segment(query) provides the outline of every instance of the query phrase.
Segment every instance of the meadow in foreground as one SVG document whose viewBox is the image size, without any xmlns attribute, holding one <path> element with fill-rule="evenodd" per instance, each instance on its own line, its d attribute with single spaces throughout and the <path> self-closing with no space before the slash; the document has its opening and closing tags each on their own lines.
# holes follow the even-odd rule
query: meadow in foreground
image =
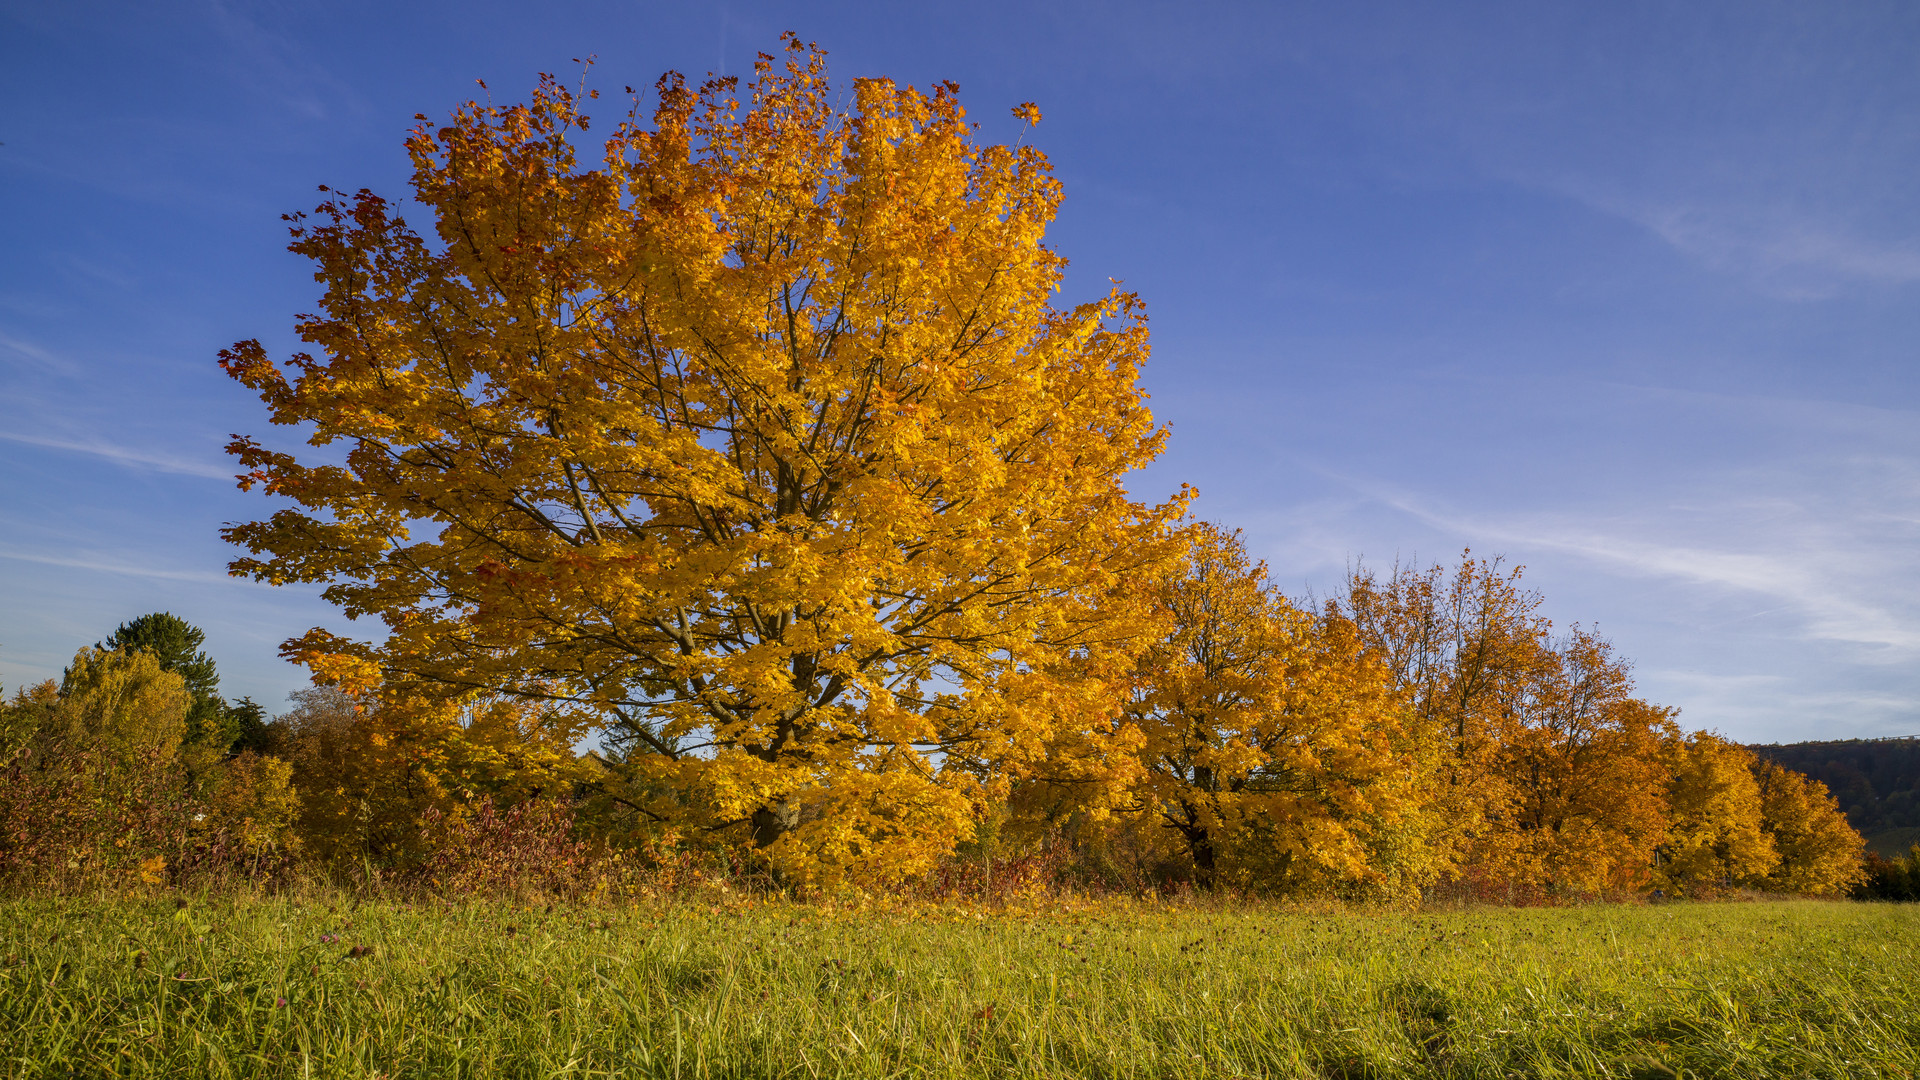
<svg viewBox="0 0 1920 1080">
<path fill-rule="evenodd" d="M 15 900 L 0 908 L 0 1041 L 6 1076 L 647 1077 L 1108 1077 L 1912 1076 L 1920 1061 L 1920 908 L 1878 904 L 1783 902 L 1390 914 L 1199 910 L 1149 906 L 982 912 L 958 908 L 852 912 L 748 903 L 574 909 L 482 904 L 439 906 L 213 899 L 190 901 Z"/>
</svg>

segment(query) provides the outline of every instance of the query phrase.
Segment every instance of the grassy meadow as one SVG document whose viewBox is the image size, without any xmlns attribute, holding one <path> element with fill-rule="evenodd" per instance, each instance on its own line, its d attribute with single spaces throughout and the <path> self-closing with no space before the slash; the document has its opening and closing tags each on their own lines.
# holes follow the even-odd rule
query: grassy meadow
<svg viewBox="0 0 1920 1080">
<path fill-rule="evenodd" d="M 978 911 L 962 908 L 840 910 L 738 901 L 624 909 L 207 899 L 188 901 L 15 900 L 0 904 L 0 1076 L 266 1077 L 1911 1077 L 1920 1066 L 1920 907 L 1836 902 L 1772 902 L 1391 913 L 1119 905 Z"/>
</svg>

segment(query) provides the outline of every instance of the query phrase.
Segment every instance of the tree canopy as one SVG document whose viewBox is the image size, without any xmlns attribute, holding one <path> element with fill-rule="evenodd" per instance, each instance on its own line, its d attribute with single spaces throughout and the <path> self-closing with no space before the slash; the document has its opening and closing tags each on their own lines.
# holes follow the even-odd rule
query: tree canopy
<svg viewBox="0 0 1920 1080">
<path fill-rule="evenodd" d="M 1512 902 L 1661 888 L 1701 894 L 1738 886 L 1836 893 L 1858 876 L 1859 842 L 1822 787 L 1776 771 L 1637 694 L 1628 662 L 1591 629 L 1556 630 L 1518 570 L 1466 553 L 1456 567 L 1356 568 L 1331 600 L 1297 603 L 1275 589 L 1236 531 L 1186 518 L 1189 490 L 1153 505 L 1124 484 L 1164 448 L 1138 380 L 1150 346 L 1142 302 L 1118 287 L 1079 305 L 1056 304 L 1066 261 L 1045 243 L 1062 194 L 1038 148 L 984 142 L 949 82 L 922 91 L 877 78 L 830 84 L 822 52 L 791 38 L 747 80 L 661 78 L 652 102 L 590 138 L 592 101 L 544 75 L 527 105 L 464 104 L 441 126 L 421 120 L 407 141 L 421 229 L 374 191 L 328 192 L 313 212 L 289 215 L 292 250 L 312 262 L 321 299 L 295 326 L 309 350 L 276 361 L 258 341 L 237 342 L 220 359 L 312 453 L 235 435 L 242 487 L 280 500 L 268 518 L 228 526 L 233 573 L 269 583 L 311 582 L 364 632 L 316 627 L 281 646 L 318 684 L 274 724 L 250 701 L 226 707 L 225 760 L 193 738 L 175 755 L 250 852 L 288 835 L 320 862 L 477 882 L 552 860 L 574 867 L 587 842 L 681 866 L 694 850 L 801 886 L 894 886 L 1020 845 L 1110 878 L 1409 903 L 1436 886 Z M 115 634 L 155 674 L 164 661 L 213 686 L 197 629 L 157 614 Z M 44 687 L 0 711 L 0 738 L 17 745 L 98 698 Z M 271 805 L 264 833 L 235 808 Z"/>
<path fill-rule="evenodd" d="M 299 505 L 225 532 L 253 553 L 232 568 L 265 582 L 314 581 L 348 614 L 380 617 L 385 640 L 352 640 L 318 628 L 285 649 L 326 681 L 382 688 L 396 706 L 486 691 L 572 708 L 623 741 L 613 793 L 647 820 L 743 830 L 793 867 L 830 875 L 920 867 L 970 831 L 971 807 L 1041 756 L 1057 726 L 1097 721 L 1153 616 L 1126 584 L 1169 557 L 1165 526 L 1181 505 L 1143 506 L 1121 484 L 1162 447 L 1136 378 L 1148 345 L 1140 302 L 1122 291 L 1067 309 L 1051 305 L 1065 262 L 1042 243 L 1060 191 L 1034 147 L 980 145 L 950 83 L 927 92 L 861 79 L 843 100 L 827 82 L 823 55 L 790 39 L 784 58 L 762 57 L 752 82 L 662 80 L 650 124 L 634 114 L 611 130 L 592 169 L 575 156 L 589 124 L 580 99 L 547 78 L 527 106 L 466 105 L 447 126 L 413 132 L 414 198 L 432 214 L 432 235 L 419 235 L 375 193 L 333 198 L 293 222 L 294 250 L 312 259 L 325 296 L 298 332 L 318 350 L 278 367 L 254 341 L 222 354 L 228 373 L 259 392 L 275 423 L 309 425 L 314 446 L 345 445 L 344 463 L 306 462 L 242 436 L 232 444 L 254 485 Z"/>
</svg>

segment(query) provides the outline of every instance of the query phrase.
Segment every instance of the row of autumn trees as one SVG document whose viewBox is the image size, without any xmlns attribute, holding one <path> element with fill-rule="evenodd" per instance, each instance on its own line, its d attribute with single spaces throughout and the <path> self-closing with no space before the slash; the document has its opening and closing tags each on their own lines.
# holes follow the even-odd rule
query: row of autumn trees
<svg viewBox="0 0 1920 1080">
<path fill-rule="evenodd" d="M 1652 888 L 1696 896 L 1741 887 L 1814 895 L 1840 893 L 1861 880 L 1861 842 L 1823 786 L 1707 733 L 1682 733 L 1668 711 L 1633 697 L 1627 671 L 1602 640 L 1579 629 L 1558 637 L 1537 611 L 1542 599 L 1490 562 L 1350 575 L 1340 597 L 1309 607 L 1274 592 L 1235 534 L 1195 523 L 1178 532 L 1186 551 L 1154 590 L 1168 630 L 1140 655 L 1107 725 L 1050 754 L 1051 768 L 1012 783 L 1005 801 L 971 804 L 946 834 L 900 829 L 901 809 L 875 798 L 866 821 L 835 819 L 827 803 L 802 807 L 785 849 L 757 844 L 749 822 L 664 822 L 633 788 L 632 749 L 575 753 L 581 733 L 564 711 L 499 695 L 471 695 L 424 710 L 325 687 L 297 693 L 293 710 L 263 725 L 250 701 L 224 705 L 198 630 L 167 614 L 143 616 L 77 657 L 62 681 L 23 690 L 0 709 L 0 749 L 13 759 L 0 805 L 0 872 L 33 881 L 176 880 L 199 871 L 354 871 L 501 883 L 495 861 L 512 852 L 543 857 L 679 848 L 739 867 L 776 868 L 799 883 L 892 886 L 960 865 L 1017 863 L 1035 848 L 1067 849 L 1078 882 L 1133 886 L 1186 882 L 1268 894 L 1407 901 L 1436 888 L 1499 901 L 1616 894 Z M 863 837 L 853 856 L 830 864 L 790 840 L 815 828 Z M 651 797 L 692 806 L 703 793 L 653 786 Z M 504 828 L 528 834 L 476 846 L 474 835 Z"/>
<path fill-rule="evenodd" d="M 1188 518 L 1189 490 L 1157 504 L 1134 499 L 1123 482 L 1164 447 L 1137 379 L 1149 349 L 1144 306 L 1129 292 L 1056 308 L 1066 261 L 1043 244 L 1061 192 L 1037 148 L 983 143 L 949 83 L 925 93 L 877 78 L 831 88 L 822 52 L 791 39 L 747 82 L 666 78 L 592 149 L 584 100 L 545 78 L 527 105 L 466 104 L 443 127 L 421 122 L 407 142 L 425 233 L 368 190 L 290 217 L 294 251 L 311 260 L 323 295 L 296 330 L 312 349 L 276 363 L 255 340 L 223 352 L 222 367 L 322 452 L 309 458 L 236 435 L 242 486 L 284 501 L 271 517 L 224 531 L 249 552 L 231 570 L 270 584 L 304 583 L 382 632 L 357 639 L 317 628 L 284 646 L 317 684 L 275 729 L 270 756 L 288 764 L 306 856 L 322 864 L 437 865 L 431 823 L 484 818 L 499 807 L 560 806 L 607 847 L 722 851 L 790 885 L 891 887 L 1051 843 L 1103 874 L 1274 892 L 1402 899 L 1448 884 L 1496 896 L 1572 895 L 1642 887 L 1837 890 L 1856 872 L 1859 844 L 1823 792 L 1708 735 L 1682 735 L 1669 712 L 1634 699 L 1625 668 L 1593 634 L 1554 635 L 1514 576 L 1485 563 L 1354 577 L 1331 602 L 1293 603 L 1273 589 L 1234 534 Z"/>
</svg>

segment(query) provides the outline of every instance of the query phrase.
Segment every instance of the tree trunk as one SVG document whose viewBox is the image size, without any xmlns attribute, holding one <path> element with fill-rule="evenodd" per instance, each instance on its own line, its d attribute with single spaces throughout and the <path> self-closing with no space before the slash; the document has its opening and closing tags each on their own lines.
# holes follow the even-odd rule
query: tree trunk
<svg viewBox="0 0 1920 1080">
<path fill-rule="evenodd" d="M 1201 829 L 1189 834 L 1190 849 L 1196 870 L 1196 882 L 1202 889 L 1213 890 L 1217 883 L 1217 857 L 1210 830 Z"/>
<path fill-rule="evenodd" d="M 787 800 L 779 800 L 755 810 L 750 819 L 750 834 L 756 848 L 767 848 L 797 825 L 800 809 L 797 803 Z"/>
</svg>

